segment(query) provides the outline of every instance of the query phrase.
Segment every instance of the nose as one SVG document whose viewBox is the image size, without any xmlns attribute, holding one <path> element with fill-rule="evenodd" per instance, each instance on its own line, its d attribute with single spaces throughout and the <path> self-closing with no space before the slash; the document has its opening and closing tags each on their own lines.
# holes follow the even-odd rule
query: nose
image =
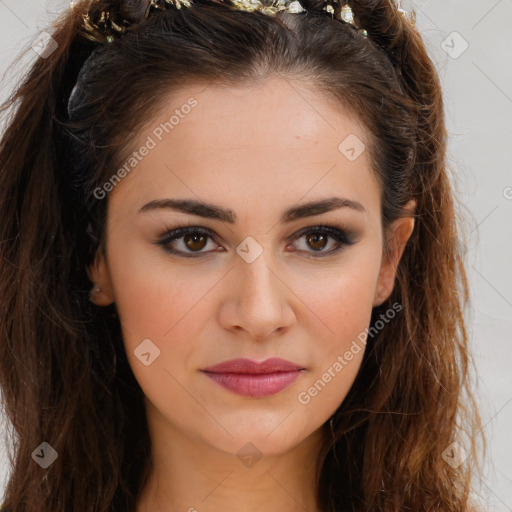
<svg viewBox="0 0 512 512">
<path fill-rule="evenodd" d="M 241 259 L 231 273 L 231 279 L 226 285 L 228 290 L 221 306 L 219 320 L 223 328 L 230 331 L 243 331 L 248 338 L 259 341 L 267 340 L 275 333 L 283 333 L 291 327 L 295 320 L 295 314 L 292 307 L 294 295 L 289 284 L 285 282 L 284 276 L 274 269 L 277 265 L 272 265 L 271 259 L 266 257 L 264 252 L 254 262 L 248 263 Z"/>
</svg>

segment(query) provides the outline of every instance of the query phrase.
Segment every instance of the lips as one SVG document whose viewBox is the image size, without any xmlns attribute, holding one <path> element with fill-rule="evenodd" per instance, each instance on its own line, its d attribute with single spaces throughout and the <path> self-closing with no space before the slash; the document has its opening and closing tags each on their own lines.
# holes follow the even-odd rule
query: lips
<svg viewBox="0 0 512 512">
<path fill-rule="evenodd" d="M 240 358 L 227 361 L 204 369 L 203 371 L 214 373 L 230 373 L 255 374 L 253 375 L 276 373 L 303 370 L 305 368 L 295 363 L 278 358 L 270 358 L 259 363 L 253 360 Z"/>
<path fill-rule="evenodd" d="M 248 359 L 234 359 L 203 369 L 205 375 L 223 387 L 237 394 L 255 398 L 269 396 L 278 393 L 292 384 L 306 368 L 298 364 L 278 358 L 271 358 L 259 363 Z"/>
</svg>

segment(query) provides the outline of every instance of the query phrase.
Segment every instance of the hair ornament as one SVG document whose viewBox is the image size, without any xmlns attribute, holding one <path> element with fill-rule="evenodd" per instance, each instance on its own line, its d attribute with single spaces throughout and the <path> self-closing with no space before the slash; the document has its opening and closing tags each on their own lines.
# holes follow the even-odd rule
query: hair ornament
<svg viewBox="0 0 512 512">
<path fill-rule="evenodd" d="M 192 6 L 193 0 L 151 0 L 147 2 L 125 2 L 131 8 L 113 7 L 111 1 L 109 9 L 104 6 L 109 3 L 98 0 L 92 0 L 88 13 L 82 14 L 83 22 L 83 35 L 89 40 L 100 43 L 110 43 L 123 34 L 129 26 L 140 22 L 154 12 L 160 12 L 172 8 L 179 9 Z M 299 0 L 230 0 L 230 4 L 242 11 L 252 12 L 257 11 L 271 16 L 281 11 L 297 14 L 306 11 Z M 354 26 L 363 37 L 367 37 L 367 32 L 355 24 L 353 11 L 346 0 L 329 0 L 322 10 L 334 17 L 335 13 L 334 6 L 341 4 L 341 9 L 336 17 L 348 24 Z M 409 13 L 398 5 L 398 12 L 407 19 L 409 23 L 414 24 L 414 14 Z M 77 2 L 71 2 L 72 9 Z"/>
<path fill-rule="evenodd" d="M 125 32 L 126 28 L 141 21 L 154 12 L 159 12 L 172 8 L 179 9 L 192 6 L 194 0 L 151 0 L 147 2 L 121 2 L 125 7 L 100 8 L 106 4 L 100 0 L 93 1 L 87 14 L 82 14 L 83 22 L 84 36 L 93 41 L 103 43 L 110 43 Z M 261 12 L 271 16 L 281 11 L 292 13 L 301 13 L 306 11 L 299 0 L 230 0 L 230 4 L 239 10 L 251 12 Z M 336 17 L 344 22 L 353 26 L 363 37 L 367 38 L 367 31 L 357 26 L 354 20 L 354 14 L 347 0 L 328 0 L 327 4 L 322 10 L 334 17 L 336 12 L 333 6 L 342 4 L 341 9 Z M 413 28 L 415 23 L 415 14 L 402 9 L 400 0 L 392 1 L 399 13 Z M 71 2 L 72 9 L 75 2 Z"/>
</svg>

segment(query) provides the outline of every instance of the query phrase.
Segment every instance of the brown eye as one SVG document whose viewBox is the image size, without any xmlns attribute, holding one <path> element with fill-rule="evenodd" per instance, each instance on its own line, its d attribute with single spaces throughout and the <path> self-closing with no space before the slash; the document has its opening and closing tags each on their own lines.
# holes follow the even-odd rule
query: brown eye
<svg viewBox="0 0 512 512">
<path fill-rule="evenodd" d="M 352 245 L 355 241 L 352 235 L 340 229 L 328 226 L 319 226 L 317 227 L 308 229 L 297 236 L 294 240 L 303 240 L 299 245 L 303 246 L 298 248 L 302 252 L 311 253 L 318 253 L 320 256 L 313 255 L 315 258 L 334 253 L 346 246 Z M 334 241 L 334 246 L 330 250 L 325 248 L 329 246 L 329 240 Z"/>
<path fill-rule="evenodd" d="M 208 237 L 201 234 L 190 234 L 182 237 L 184 242 L 185 246 L 193 252 L 200 251 L 207 245 L 207 241 Z"/>
<path fill-rule="evenodd" d="M 316 233 L 308 234 L 306 237 L 307 242 L 312 249 L 319 251 L 325 248 L 327 242 L 328 236 L 322 233 L 318 233 L 314 232 Z"/>
<path fill-rule="evenodd" d="M 213 251 L 205 251 L 209 241 L 214 239 L 213 235 L 207 231 L 194 228 L 180 228 L 167 232 L 161 240 L 156 244 L 162 246 L 165 251 L 174 254 L 180 255 L 186 257 L 197 257 Z"/>
</svg>

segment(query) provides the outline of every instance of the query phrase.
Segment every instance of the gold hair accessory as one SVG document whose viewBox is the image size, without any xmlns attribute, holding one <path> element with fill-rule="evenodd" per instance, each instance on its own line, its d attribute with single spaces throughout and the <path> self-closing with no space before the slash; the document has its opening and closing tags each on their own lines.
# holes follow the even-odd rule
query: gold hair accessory
<svg viewBox="0 0 512 512">
<path fill-rule="evenodd" d="M 101 10 L 98 5 L 103 2 L 93 1 L 92 6 L 88 13 L 83 15 L 84 36 L 95 42 L 113 42 L 116 35 L 119 36 L 125 32 L 127 27 L 148 17 L 152 12 L 165 10 L 171 7 L 178 9 L 192 6 L 192 2 L 188 0 L 150 0 L 145 7 L 139 8 L 137 13 L 124 13 L 119 10 Z M 273 15 L 280 11 L 286 11 L 290 13 L 300 13 L 306 11 L 298 0 L 230 0 L 237 9 L 250 12 L 258 11 L 268 15 Z M 345 0 L 331 0 L 334 4 L 344 2 L 338 18 L 356 27 L 363 37 L 367 36 L 367 32 L 355 25 L 352 11 Z M 323 10 L 334 15 L 333 5 L 329 4 Z M 75 7 L 71 2 L 71 8 Z"/>
<path fill-rule="evenodd" d="M 116 35 L 119 36 L 125 32 L 127 27 L 148 17 L 151 13 L 166 10 L 170 7 L 178 9 L 185 7 L 191 7 L 193 2 L 189 0 L 150 0 L 147 5 L 139 3 L 135 12 L 122 12 L 122 8 L 116 11 L 100 10 L 98 4 L 103 2 L 94 1 L 88 13 L 83 15 L 83 27 L 85 31 L 84 36 L 95 42 L 113 42 Z M 278 12 L 285 11 L 292 13 L 300 13 L 306 11 L 298 0 L 231 0 L 232 4 L 239 10 L 251 12 L 257 11 L 269 15 L 274 15 Z M 334 17 L 335 10 L 333 6 L 343 3 L 342 7 L 337 18 L 355 27 L 363 37 L 367 38 L 367 31 L 357 26 L 354 20 L 353 12 L 346 0 L 331 0 L 329 4 L 324 7 L 323 11 L 329 13 Z M 415 19 L 415 13 L 410 13 L 401 8 L 400 0 L 392 0 L 397 2 L 397 11 L 405 18 L 408 23 L 414 27 Z"/>
</svg>

